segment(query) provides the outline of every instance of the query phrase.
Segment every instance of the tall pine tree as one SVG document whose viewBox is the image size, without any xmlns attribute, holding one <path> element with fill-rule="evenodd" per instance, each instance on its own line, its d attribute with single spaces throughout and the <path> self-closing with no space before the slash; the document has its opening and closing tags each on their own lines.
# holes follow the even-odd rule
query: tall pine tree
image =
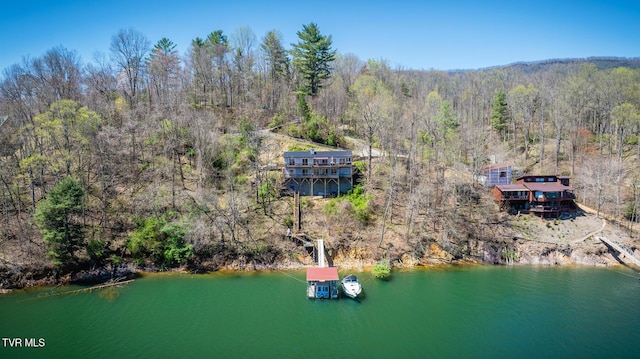
<svg viewBox="0 0 640 359">
<path fill-rule="evenodd" d="M 84 245 L 84 230 L 81 216 L 84 192 L 80 184 L 71 177 L 67 177 L 56 185 L 48 194 L 46 198 L 38 203 L 35 214 L 35 221 L 40 229 L 44 241 L 48 246 L 48 255 L 55 265 L 69 265 L 74 263 L 76 259 L 76 252 Z"/>
<path fill-rule="evenodd" d="M 298 43 L 292 44 L 293 48 L 291 51 L 293 58 L 293 65 L 301 75 L 304 82 L 299 89 L 308 95 L 315 96 L 322 85 L 323 80 L 330 78 L 332 71 L 331 63 L 335 60 L 336 50 L 331 50 L 332 40 L 331 36 L 322 36 L 315 22 L 308 25 L 303 25 L 303 30 L 296 32 L 300 40 Z"/>
<path fill-rule="evenodd" d="M 494 96 L 492 115 L 492 125 L 495 130 L 504 138 L 508 125 L 508 113 L 506 97 L 505 90 L 499 89 L 495 97 Z"/>
</svg>

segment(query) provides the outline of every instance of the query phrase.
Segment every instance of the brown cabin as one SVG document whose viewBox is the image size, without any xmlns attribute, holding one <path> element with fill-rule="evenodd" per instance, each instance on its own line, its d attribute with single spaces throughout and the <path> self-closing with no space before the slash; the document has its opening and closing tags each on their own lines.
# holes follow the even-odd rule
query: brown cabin
<svg viewBox="0 0 640 359">
<path fill-rule="evenodd" d="M 526 175 L 517 178 L 515 184 L 501 184 L 495 185 L 492 189 L 492 195 L 496 201 L 500 203 L 502 207 L 513 213 L 533 213 L 542 217 L 560 218 L 562 214 L 576 215 L 575 197 L 573 190 L 569 183 L 569 177 L 565 176 L 547 175 Z"/>
</svg>

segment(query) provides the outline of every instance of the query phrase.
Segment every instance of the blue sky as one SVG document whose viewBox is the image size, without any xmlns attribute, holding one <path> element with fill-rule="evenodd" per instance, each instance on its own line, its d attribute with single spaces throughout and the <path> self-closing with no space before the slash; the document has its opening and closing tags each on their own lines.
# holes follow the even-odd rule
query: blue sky
<svg viewBox="0 0 640 359">
<path fill-rule="evenodd" d="M 281 32 L 286 48 L 298 40 L 296 34 L 304 24 L 317 23 L 322 33 L 333 37 L 333 47 L 343 54 L 352 53 L 363 59 L 385 59 L 394 67 L 418 69 L 474 69 L 525 61 L 534 61 L 546 59 L 601 56 L 640 57 L 640 1 L 609 0 L 605 1 L 522 0 L 494 1 L 374 1 L 347 0 L 299 1 L 200 1 L 73 0 L 5 0 L 0 11 L 0 70 L 21 61 L 24 56 L 36 57 L 57 46 L 77 51 L 84 63 L 92 61 L 95 53 L 100 52 L 108 56 L 111 37 L 121 28 L 132 27 L 144 34 L 152 44 L 164 36 L 176 43 L 181 54 L 185 54 L 192 39 L 220 29 L 228 36 L 241 27 L 250 27 L 259 41 L 268 30 L 275 29 Z"/>
</svg>

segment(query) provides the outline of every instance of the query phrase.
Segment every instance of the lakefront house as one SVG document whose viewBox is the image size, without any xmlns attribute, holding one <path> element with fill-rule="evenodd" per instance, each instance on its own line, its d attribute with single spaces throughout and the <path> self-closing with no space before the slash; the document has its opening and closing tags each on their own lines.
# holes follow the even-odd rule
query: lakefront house
<svg viewBox="0 0 640 359">
<path fill-rule="evenodd" d="M 284 183 L 286 188 L 302 195 L 327 196 L 325 197 L 336 196 L 345 193 L 353 188 L 353 160 L 352 151 L 316 151 L 312 149 L 308 151 L 284 152 Z"/>
<path fill-rule="evenodd" d="M 569 177 L 565 176 L 547 175 L 525 175 L 517 178 L 516 183 L 502 184 L 497 184 L 491 188 L 491 192 L 494 199 L 499 202 L 501 206 L 513 213 L 532 213 L 544 217 L 558 218 L 565 214 L 571 215 L 575 215 L 577 208 L 574 201 L 575 196 L 569 182 Z"/>
</svg>

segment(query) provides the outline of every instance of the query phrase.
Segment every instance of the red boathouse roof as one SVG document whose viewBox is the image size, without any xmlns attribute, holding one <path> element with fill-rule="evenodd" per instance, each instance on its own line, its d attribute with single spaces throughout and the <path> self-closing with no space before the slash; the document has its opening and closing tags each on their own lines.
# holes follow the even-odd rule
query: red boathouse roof
<svg viewBox="0 0 640 359">
<path fill-rule="evenodd" d="M 308 281 L 336 281 L 340 279 L 338 274 L 337 267 L 313 267 L 311 268 L 307 268 L 306 279 Z"/>
</svg>

